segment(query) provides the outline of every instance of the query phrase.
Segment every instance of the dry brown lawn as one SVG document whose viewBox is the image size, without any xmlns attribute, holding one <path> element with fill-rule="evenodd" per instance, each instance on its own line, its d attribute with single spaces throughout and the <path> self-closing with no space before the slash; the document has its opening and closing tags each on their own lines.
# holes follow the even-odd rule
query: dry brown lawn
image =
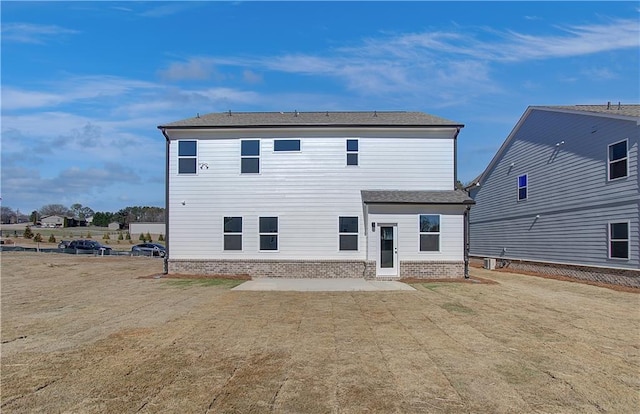
<svg viewBox="0 0 640 414">
<path fill-rule="evenodd" d="M 162 272 L 162 260 L 142 257 L 84 257 L 65 254 L 2 253 L 2 312 L 1 409 L 3 413 L 130 413 L 134 412 L 201 413 L 636 413 L 640 405 L 640 295 L 587 285 L 473 268 L 472 275 L 499 282 L 495 284 L 434 282 L 414 285 L 418 291 L 376 292 L 255 292 L 230 290 L 230 281 L 217 284 L 199 281 L 140 278 Z"/>
</svg>

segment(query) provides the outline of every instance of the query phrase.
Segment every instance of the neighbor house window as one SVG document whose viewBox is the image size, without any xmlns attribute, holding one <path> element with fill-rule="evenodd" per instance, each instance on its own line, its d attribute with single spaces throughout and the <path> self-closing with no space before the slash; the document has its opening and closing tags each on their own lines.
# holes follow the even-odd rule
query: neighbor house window
<svg viewBox="0 0 640 414">
<path fill-rule="evenodd" d="M 260 140 L 241 140 L 241 173 L 260 173 Z"/>
<path fill-rule="evenodd" d="M 242 217 L 224 217 L 224 250 L 242 250 Z"/>
<path fill-rule="evenodd" d="M 349 251 L 358 250 L 358 217 L 339 217 L 339 250 L 344 251 Z"/>
<path fill-rule="evenodd" d="M 300 152 L 300 140 L 274 140 L 274 151 L 279 152 Z"/>
<path fill-rule="evenodd" d="M 358 166 L 358 158 L 359 144 L 357 139 L 348 139 L 346 142 L 346 148 L 347 166 Z"/>
<path fill-rule="evenodd" d="M 178 141 L 178 174 L 196 174 L 197 168 L 196 169 L 197 161 L 197 141 L 193 140 L 183 141 Z"/>
<path fill-rule="evenodd" d="M 628 173 L 628 154 L 627 141 L 626 140 L 612 144 L 608 146 L 608 179 L 611 180 L 619 178 L 627 177 Z"/>
<path fill-rule="evenodd" d="M 440 215 L 419 215 L 420 247 L 420 251 L 429 252 L 440 250 Z"/>
<path fill-rule="evenodd" d="M 526 200 L 528 197 L 528 176 L 529 175 L 526 174 L 518 176 L 518 200 Z"/>
<path fill-rule="evenodd" d="M 278 250 L 278 217 L 259 217 L 259 230 L 260 246 L 260 250 L 265 251 L 274 250 Z"/>
<path fill-rule="evenodd" d="M 629 222 L 619 222 L 617 223 L 609 223 L 609 257 L 617 259 L 629 259 Z"/>
</svg>

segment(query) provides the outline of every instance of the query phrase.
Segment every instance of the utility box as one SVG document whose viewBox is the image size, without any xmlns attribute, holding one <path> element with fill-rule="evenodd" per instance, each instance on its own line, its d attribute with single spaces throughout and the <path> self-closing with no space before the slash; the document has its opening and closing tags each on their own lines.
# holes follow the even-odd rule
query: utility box
<svg viewBox="0 0 640 414">
<path fill-rule="evenodd" d="M 484 261 L 484 268 L 490 270 L 494 270 L 496 267 L 496 259 L 494 258 L 485 258 Z"/>
</svg>

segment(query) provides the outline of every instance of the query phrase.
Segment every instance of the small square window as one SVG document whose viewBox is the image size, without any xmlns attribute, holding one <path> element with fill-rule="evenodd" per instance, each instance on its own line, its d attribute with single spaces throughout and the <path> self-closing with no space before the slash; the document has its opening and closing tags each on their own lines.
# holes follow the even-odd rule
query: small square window
<svg viewBox="0 0 640 414">
<path fill-rule="evenodd" d="M 260 156 L 260 140 L 241 140 L 241 156 Z"/>
<path fill-rule="evenodd" d="M 259 158 L 242 158 L 241 161 L 241 173 L 259 173 Z"/>
</svg>

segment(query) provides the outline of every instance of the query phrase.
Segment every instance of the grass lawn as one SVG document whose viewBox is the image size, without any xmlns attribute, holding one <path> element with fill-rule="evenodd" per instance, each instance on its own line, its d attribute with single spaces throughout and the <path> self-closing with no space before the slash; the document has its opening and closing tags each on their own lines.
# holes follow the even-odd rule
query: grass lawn
<svg viewBox="0 0 640 414">
<path fill-rule="evenodd" d="M 236 280 L 169 279 L 152 277 L 162 272 L 162 261 L 144 257 L 103 257 L 2 252 L 2 312 L 1 409 L 3 413 L 43 412 L 120 413 L 128 412 L 240 413 L 635 413 L 640 405 L 640 295 L 588 285 L 472 268 L 472 276 L 493 280 L 496 284 L 429 282 L 413 284 L 417 291 L 363 292 L 266 292 L 229 290 Z"/>
</svg>

